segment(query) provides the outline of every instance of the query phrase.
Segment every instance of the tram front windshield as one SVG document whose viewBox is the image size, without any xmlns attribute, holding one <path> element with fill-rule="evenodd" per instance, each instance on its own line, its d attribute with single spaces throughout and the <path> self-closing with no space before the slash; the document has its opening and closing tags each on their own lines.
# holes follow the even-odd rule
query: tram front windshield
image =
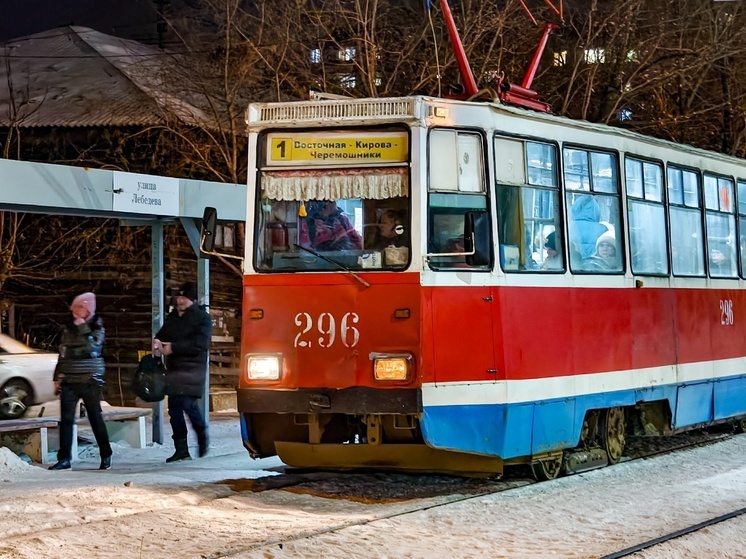
<svg viewBox="0 0 746 559">
<path fill-rule="evenodd" d="M 338 270 L 342 267 L 354 270 L 373 269 L 388 270 L 405 269 L 410 260 L 410 235 L 411 225 L 408 196 L 365 198 L 318 198 L 306 200 L 279 200 L 263 195 L 257 207 L 256 223 L 255 266 L 258 271 L 307 271 Z"/>
</svg>

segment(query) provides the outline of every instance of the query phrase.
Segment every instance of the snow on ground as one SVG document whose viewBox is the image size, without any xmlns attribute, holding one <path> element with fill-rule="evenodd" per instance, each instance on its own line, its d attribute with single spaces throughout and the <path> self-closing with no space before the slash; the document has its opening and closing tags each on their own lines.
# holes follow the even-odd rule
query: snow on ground
<svg viewBox="0 0 746 559">
<path fill-rule="evenodd" d="M 98 472 L 98 451 L 86 448 L 72 471 L 50 472 L 37 465 L 29 465 L 5 449 L 0 448 L 0 559 L 51 557 L 96 559 L 114 557 L 157 558 L 238 557 L 247 559 L 332 558 L 485 558 L 598 557 L 746 506 L 746 434 L 713 445 L 629 463 L 495 494 L 472 497 L 454 495 L 367 504 L 347 499 L 331 499 L 288 490 L 236 491 L 220 481 L 277 475 L 278 459 L 252 461 L 241 445 L 236 414 L 211 415 L 212 453 L 206 458 L 166 465 L 165 458 L 173 452 L 168 429 L 166 444 L 136 450 L 120 443 L 114 447 L 114 469 Z M 746 517 L 740 517 L 637 555 L 650 559 L 689 557 L 746 557 Z"/>
</svg>

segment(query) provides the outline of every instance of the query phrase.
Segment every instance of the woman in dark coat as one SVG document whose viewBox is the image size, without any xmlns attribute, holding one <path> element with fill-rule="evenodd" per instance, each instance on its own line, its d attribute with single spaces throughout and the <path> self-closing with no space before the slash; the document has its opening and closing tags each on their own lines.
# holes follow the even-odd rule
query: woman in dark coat
<svg viewBox="0 0 746 559">
<path fill-rule="evenodd" d="M 71 455 L 73 431 L 77 403 L 82 398 L 100 452 L 101 460 L 100 469 L 110 469 L 112 452 L 101 410 L 102 389 L 105 383 L 105 366 L 102 354 L 105 332 L 102 319 L 96 314 L 96 299 L 94 294 L 89 292 L 76 296 L 70 307 L 72 315 L 69 321 L 62 329 L 58 360 L 53 377 L 56 391 L 60 394 L 61 417 L 60 426 L 60 447 L 58 451 L 58 462 L 52 466 L 51 470 L 71 469 Z"/>
</svg>

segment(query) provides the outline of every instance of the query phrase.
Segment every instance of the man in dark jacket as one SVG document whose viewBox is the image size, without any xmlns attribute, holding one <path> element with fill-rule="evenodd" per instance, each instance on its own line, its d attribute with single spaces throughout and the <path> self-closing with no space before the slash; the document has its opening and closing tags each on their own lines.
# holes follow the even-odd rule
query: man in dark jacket
<svg viewBox="0 0 746 559">
<path fill-rule="evenodd" d="M 175 298 L 175 309 L 168 315 L 163 326 L 157 333 L 153 342 L 153 352 L 155 356 L 165 356 L 166 374 L 166 394 L 168 398 L 168 409 L 175 447 L 175 453 L 165 461 L 170 462 L 191 458 L 189 453 L 187 439 L 187 429 L 184 414 L 188 416 L 197 437 L 200 457 L 207 455 L 209 443 L 207 427 L 196 400 L 202 397 L 206 379 L 212 324 L 209 314 L 196 303 L 197 297 L 196 285 L 188 281 L 181 287 Z"/>
<path fill-rule="evenodd" d="M 102 320 L 96 313 L 96 302 L 95 295 L 89 292 L 76 296 L 71 305 L 71 318 L 62 331 L 58 360 L 53 377 L 56 392 L 60 394 L 61 417 L 60 426 L 60 447 L 58 453 L 58 462 L 52 466 L 51 470 L 69 469 L 71 465 L 71 453 L 74 421 L 77 402 L 82 399 L 88 413 L 88 417 L 100 452 L 101 462 L 100 469 L 110 469 L 112 452 L 105 423 L 102 417 L 101 403 L 105 366 L 102 354 L 105 332 Z"/>
</svg>

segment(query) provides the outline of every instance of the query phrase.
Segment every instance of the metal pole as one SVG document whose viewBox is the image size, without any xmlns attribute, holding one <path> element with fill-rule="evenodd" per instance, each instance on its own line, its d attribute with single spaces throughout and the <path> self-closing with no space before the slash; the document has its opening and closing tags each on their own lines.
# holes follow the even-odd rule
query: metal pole
<svg viewBox="0 0 746 559">
<path fill-rule="evenodd" d="M 210 261 L 206 258 L 198 258 L 198 302 L 204 306 L 209 313 L 209 296 L 210 288 L 209 281 Z M 209 351 L 208 352 L 208 359 L 206 365 L 207 369 L 205 377 L 205 382 L 203 396 L 200 402 L 200 407 L 206 426 L 209 427 L 209 413 L 210 405 L 209 401 L 210 391 L 210 374 Z"/>
<path fill-rule="evenodd" d="M 164 280 L 164 239 L 162 222 L 158 221 L 151 224 L 151 261 L 152 279 L 151 298 L 152 320 L 152 338 L 163 325 L 164 315 L 164 298 L 163 294 Z M 163 444 L 163 420 L 164 410 L 163 401 L 152 404 L 152 433 L 153 443 Z"/>
</svg>

